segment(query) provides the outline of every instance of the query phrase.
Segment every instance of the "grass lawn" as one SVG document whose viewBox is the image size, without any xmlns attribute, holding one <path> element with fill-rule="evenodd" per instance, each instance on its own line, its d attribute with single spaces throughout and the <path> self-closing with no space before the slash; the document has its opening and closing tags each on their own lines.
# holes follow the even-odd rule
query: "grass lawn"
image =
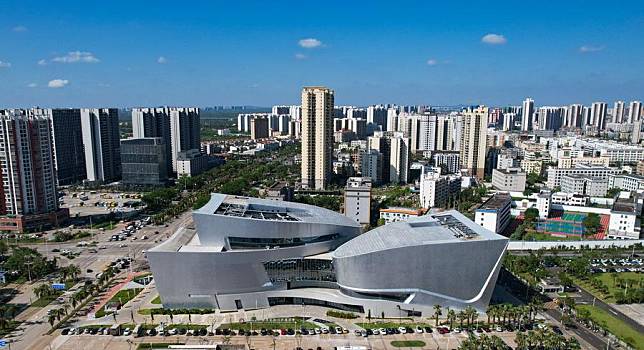
<svg viewBox="0 0 644 350">
<path fill-rule="evenodd" d="M 116 293 L 107 303 L 114 302 L 120 302 L 122 306 L 137 296 L 142 290 L 142 288 L 137 288 L 135 289 L 121 290 Z M 103 306 L 96 312 L 95 317 L 99 318 L 105 316 L 106 314 Z"/>
<path fill-rule="evenodd" d="M 384 328 L 398 328 L 402 326 L 405 327 L 415 328 L 416 326 L 427 327 L 433 327 L 433 325 L 428 323 L 418 323 L 402 322 L 404 323 L 396 322 L 385 322 L 375 321 L 370 323 L 355 323 L 356 325 L 365 329 Z"/>
<path fill-rule="evenodd" d="M 137 346 L 136 350 L 156 349 L 167 349 L 169 345 L 184 345 L 184 343 L 141 343 Z"/>
<path fill-rule="evenodd" d="M 418 340 L 404 340 L 400 341 L 392 341 L 391 344 L 394 347 L 423 347 L 427 344 L 425 342 Z"/>
<path fill-rule="evenodd" d="M 532 232 L 528 234 L 522 239 L 525 241 L 580 241 L 579 237 L 571 236 L 556 236 L 548 234 L 546 234 L 538 232 Z"/>
<path fill-rule="evenodd" d="M 160 297 L 161 296 L 158 296 L 154 298 L 151 302 L 153 304 L 160 304 L 162 303 Z"/>
<path fill-rule="evenodd" d="M 49 296 L 44 296 L 34 301 L 30 306 L 35 307 L 44 307 L 48 305 L 53 301 L 63 294 L 63 292 L 61 291 L 56 291 L 55 293 Z"/>
<path fill-rule="evenodd" d="M 578 305 L 577 308 L 587 310 L 590 312 L 591 318 L 594 322 L 604 327 L 619 338 L 637 349 L 644 349 L 644 334 L 639 333 L 628 325 L 601 309 L 590 305 Z"/>
<path fill-rule="evenodd" d="M 278 321 L 257 321 L 241 323 L 225 323 L 219 326 L 218 329 L 246 330 L 250 330 L 252 325 L 252 330 L 258 330 L 263 328 L 271 330 L 274 329 L 302 329 L 300 328 L 312 329 L 319 328 L 317 325 L 307 321 L 298 320 L 290 322 Z"/>
<path fill-rule="evenodd" d="M 607 303 L 615 303 L 616 301 L 613 295 L 617 294 L 619 288 L 615 286 L 613 280 L 612 273 L 600 273 L 596 274 L 593 274 L 591 278 L 597 278 L 603 282 L 607 286 L 609 293 L 605 294 L 596 289 L 591 285 L 589 281 L 577 279 L 575 277 L 574 282 L 578 284 L 596 297 L 602 300 Z M 623 272 L 617 274 L 619 278 L 625 279 L 638 280 L 644 278 L 641 274 L 634 272 Z"/>
</svg>

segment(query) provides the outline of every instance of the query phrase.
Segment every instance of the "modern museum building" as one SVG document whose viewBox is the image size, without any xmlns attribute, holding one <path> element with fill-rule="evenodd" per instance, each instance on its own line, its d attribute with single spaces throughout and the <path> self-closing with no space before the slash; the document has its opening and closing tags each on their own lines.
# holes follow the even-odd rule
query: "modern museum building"
<svg viewBox="0 0 644 350">
<path fill-rule="evenodd" d="M 336 212 L 306 204 L 212 193 L 208 203 L 193 213 L 194 227 L 182 227 L 167 240 L 146 252 L 163 305 L 167 308 L 216 308 L 224 311 L 258 309 L 280 304 L 317 305 L 357 312 L 391 316 L 432 314 L 434 304 L 459 309 L 470 306 L 483 311 L 488 305 L 497 279 L 508 240 L 477 225 L 455 210 L 426 215 L 404 222 L 391 223 L 363 233 L 360 224 Z"/>
</svg>

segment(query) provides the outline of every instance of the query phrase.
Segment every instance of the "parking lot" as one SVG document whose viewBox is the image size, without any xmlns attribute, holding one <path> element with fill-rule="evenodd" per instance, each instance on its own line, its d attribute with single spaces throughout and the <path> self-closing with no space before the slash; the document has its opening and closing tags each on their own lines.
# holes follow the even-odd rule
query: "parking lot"
<svg viewBox="0 0 644 350">
<path fill-rule="evenodd" d="M 107 214 L 111 212 L 129 212 L 135 210 L 136 205 L 140 204 L 140 195 L 127 193 L 116 192 L 112 193 L 89 191 L 63 191 L 63 196 L 58 198 L 62 208 L 69 208 L 71 217 L 92 215 L 103 214 Z"/>
<path fill-rule="evenodd" d="M 141 343 L 145 344 L 153 343 L 210 344 L 220 344 L 227 342 L 234 344 L 245 344 L 255 349 L 294 349 L 298 347 L 305 349 L 333 349 L 337 347 L 350 345 L 355 346 L 364 346 L 371 349 L 396 349 L 390 342 L 395 341 L 421 340 L 424 344 L 423 349 L 456 349 L 459 345 L 468 335 L 464 333 L 455 333 L 441 334 L 437 332 L 409 333 L 402 334 L 359 336 L 354 333 L 332 334 L 316 333 L 312 335 L 282 334 L 262 335 L 241 336 L 237 335 L 218 335 L 203 328 L 199 331 L 192 331 L 183 327 L 176 335 L 162 335 L 135 337 L 133 335 L 125 336 L 99 335 L 97 330 L 95 335 L 90 334 L 74 335 L 63 335 L 58 338 L 65 343 L 58 349 L 72 349 L 81 344 L 93 344 L 92 349 L 128 349 L 127 345 Z M 509 345 L 514 347 L 514 333 L 508 332 L 493 332 L 500 337 Z M 104 326 L 104 329 L 110 330 L 112 329 Z"/>
</svg>

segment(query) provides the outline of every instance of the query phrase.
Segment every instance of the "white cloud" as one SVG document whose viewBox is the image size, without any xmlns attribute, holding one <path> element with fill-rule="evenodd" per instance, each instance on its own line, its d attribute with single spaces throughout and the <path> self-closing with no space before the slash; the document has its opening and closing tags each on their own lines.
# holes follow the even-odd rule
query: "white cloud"
<svg viewBox="0 0 644 350">
<path fill-rule="evenodd" d="M 157 59 L 157 63 L 162 64 L 163 64 L 167 63 L 167 59 L 163 56 L 161 56 Z"/>
<path fill-rule="evenodd" d="M 491 33 L 487 34 L 481 38 L 481 42 L 492 45 L 499 45 L 506 44 L 507 40 L 504 36 L 499 34 L 498 34 Z"/>
<path fill-rule="evenodd" d="M 53 62 L 64 63 L 97 63 L 101 61 L 91 52 L 74 51 L 62 56 L 56 57 L 52 59 Z"/>
<path fill-rule="evenodd" d="M 439 62 L 435 59 L 428 59 L 426 63 L 427 63 L 427 65 L 433 66 L 438 64 Z"/>
<path fill-rule="evenodd" d="M 37 64 L 41 66 L 44 66 L 48 64 L 46 60 L 47 59 L 42 59 L 38 61 Z"/>
<path fill-rule="evenodd" d="M 38 84 L 36 83 L 30 83 L 26 86 L 30 88 L 34 88 L 38 86 Z"/>
<path fill-rule="evenodd" d="M 307 39 L 303 39 L 299 40 L 298 45 L 304 48 L 310 49 L 313 48 L 319 47 L 323 44 L 320 40 L 313 38 L 305 38 Z"/>
<path fill-rule="evenodd" d="M 302 60 L 307 58 L 308 57 L 304 54 L 300 53 L 296 53 L 294 57 L 296 58 L 294 59 Z"/>
<path fill-rule="evenodd" d="M 0 68 L 9 68 L 11 67 L 11 63 L 2 61 L 0 59 Z"/>
<path fill-rule="evenodd" d="M 588 45 L 584 45 L 579 48 L 579 52 L 584 53 L 588 53 L 601 51 L 606 47 L 602 46 L 596 46 Z"/>
<path fill-rule="evenodd" d="M 69 81 L 65 79 L 55 79 L 48 82 L 48 87 L 51 88 L 61 88 L 66 86 L 67 84 L 68 86 Z"/>
<path fill-rule="evenodd" d="M 12 30 L 14 32 L 24 32 L 28 31 L 27 27 L 20 25 L 13 27 Z"/>
</svg>

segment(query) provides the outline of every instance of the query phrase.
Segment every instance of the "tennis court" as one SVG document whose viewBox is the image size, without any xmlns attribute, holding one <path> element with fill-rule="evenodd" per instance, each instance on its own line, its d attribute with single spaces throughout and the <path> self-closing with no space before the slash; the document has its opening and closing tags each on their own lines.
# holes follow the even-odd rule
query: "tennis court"
<svg viewBox="0 0 644 350">
<path fill-rule="evenodd" d="M 549 219 L 542 222 L 537 222 L 536 230 L 547 234 L 564 235 L 582 235 L 585 229 L 581 221 L 573 221 L 555 220 Z"/>
<path fill-rule="evenodd" d="M 566 221 L 581 222 L 585 219 L 586 215 L 587 214 L 579 213 L 571 213 L 567 212 L 562 215 L 561 220 Z"/>
<path fill-rule="evenodd" d="M 585 229 L 583 222 L 587 215 L 586 213 L 570 212 L 553 212 L 553 217 L 536 223 L 536 230 L 543 233 L 558 236 L 579 236 L 585 234 Z M 607 215 L 600 215 L 601 226 L 598 232 L 591 237 L 586 238 L 604 239 L 606 229 L 607 231 L 609 216 Z"/>
</svg>

